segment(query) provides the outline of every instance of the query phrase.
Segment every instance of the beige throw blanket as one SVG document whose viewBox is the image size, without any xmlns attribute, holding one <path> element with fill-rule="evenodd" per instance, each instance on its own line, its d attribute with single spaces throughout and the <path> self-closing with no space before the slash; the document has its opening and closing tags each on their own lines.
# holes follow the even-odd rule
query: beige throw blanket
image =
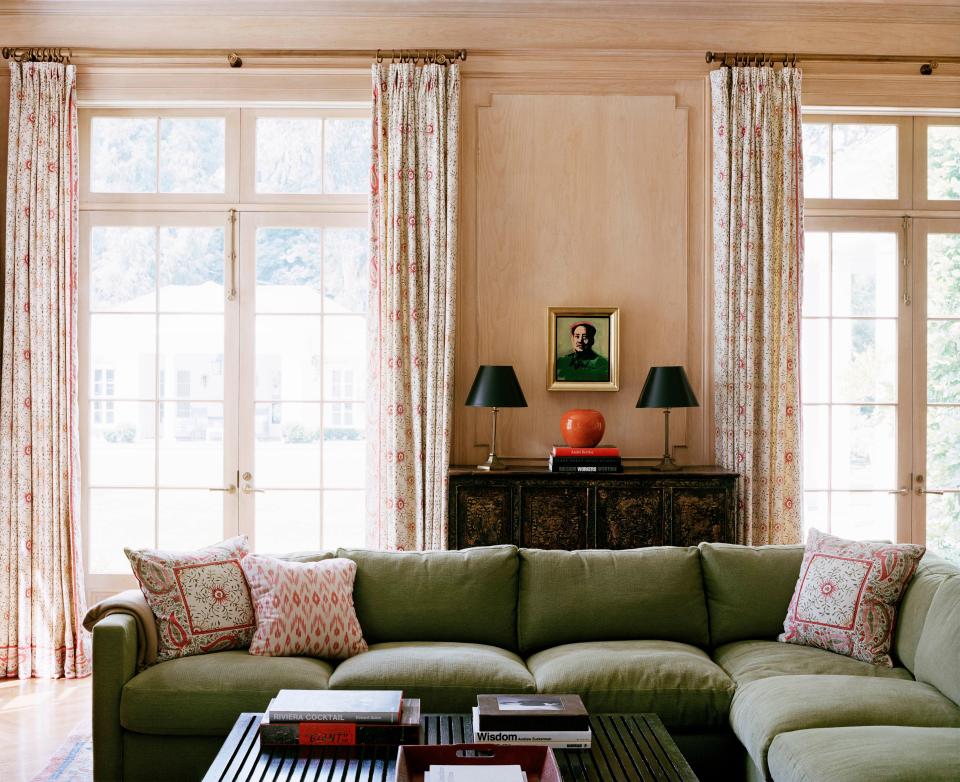
<svg viewBox="0 0 960 782">
<path fill-rule="evenodd" d="M 83 621 L 84 628 L 92 632 L 95 624 L 103 618 L 113 614 L 129 614 L 135 619 L 137 631 L 137 671 L 141 670 L 156 663 L 158 643 L 156 621 L 140 589 L 131 589 L 119 593 L 99 602 L 88 610 Z"/>
</svg>

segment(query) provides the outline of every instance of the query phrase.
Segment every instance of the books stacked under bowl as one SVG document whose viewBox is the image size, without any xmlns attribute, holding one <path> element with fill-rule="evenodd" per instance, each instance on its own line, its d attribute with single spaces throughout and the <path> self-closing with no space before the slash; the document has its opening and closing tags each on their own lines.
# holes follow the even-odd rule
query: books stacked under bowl
<svg viewBox="0 0 960 782">
<path fill-rule="evenodd" d="M 553 472 L 572 473 L 618 473 L 623 471 L 619 447 L 609 445 L 603 445 L 591 448 L 563 446 L 558 445 L 553 447 L 551 454 L 548 460 L 549 469 Z"/>
<path fill-rule="evenodd" d="M 592 734 L 589 723 L 589 716 L 580 697 L 574 694 L 537 695 L 517 694 L 505 695 L 478 695 L 478 704 L 473 709 L 473 721 L 474 739 L 475 743 L 514 745 L 536 745 L 567 749 L 590 749 L 592 741 Z"/>
<path fill-rule="evenodd" d="M 416 744 L 421 743 L 420 699 L 403 699 L 401 691 L 315 690 L 282 690 L 271 701 L 260 723 L 259 734 L 261 746 L 354 746 Z"/>
</svg>

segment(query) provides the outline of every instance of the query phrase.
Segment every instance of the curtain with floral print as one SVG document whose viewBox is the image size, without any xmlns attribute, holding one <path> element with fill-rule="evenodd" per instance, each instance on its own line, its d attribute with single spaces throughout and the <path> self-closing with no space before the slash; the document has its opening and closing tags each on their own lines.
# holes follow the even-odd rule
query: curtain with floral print
<svg viewBox="0 0 960 782">
<path fill-rule="evenodd" d="M 715 370 L 714 374 L 715 456 L 719 464 L 740 473 L 738 504 L 738 542 L 755 545 L 800 542 L 802 534 L 802 496 L 799 361 L 800 299 L 803 261 L 801 71 L 793 67 L 725 67 L 711 73 L 713 142 L 713 229 L 715 308 L 714 318 Z"/>
<path fill-rule="evenodd" d="M 0 677 L 82 677 L 90 673 L 90 660 L 81 620 L 85 612 L 80 535 L 77 363 L 78 153 L 75 67 L 54 63 L 10 63 L 11 72 L 4 270 L 3 350 L 0 383 Z"/>
<path fill-rule="evenodd" d="M 373 160 L 371 182 L 371 278 L 369 308 L 368 511 L 367 544 L 371 547 L 402 550 L 443 549 L 446 539 L 446 474 L 449 463 L 452 406 L 457 234 L 460 73 L 457 64 L 378 63 L 373 66 Z"/>
</svg>

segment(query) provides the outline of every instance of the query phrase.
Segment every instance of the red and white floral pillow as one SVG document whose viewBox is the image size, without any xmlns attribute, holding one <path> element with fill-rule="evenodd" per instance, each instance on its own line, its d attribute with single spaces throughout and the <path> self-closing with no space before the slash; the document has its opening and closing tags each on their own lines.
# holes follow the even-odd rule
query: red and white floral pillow
<svg viewBox="0 0 960 782">
<path fill-rule="evenodd" d="M 344 558 L 333 558 L 316 562 L 302 563 L 280 560 L 272 557 L 250 554 L 241 563 L 249 585 L 255 608 L 257 628 L 249 649 L 250 654 L 270 656 L 306 655 L 330 659 L 345 659 L 367 650 L 353 602 L 353 587 L 357 567 L 354 561 Z"/>
<path fill-rule="evenodd" d="M 895 624 L 897 606 L 925 550 L 922 545 L 846 540 L 810 529 L 798 580 L 779 641 L 817 647 L 878 665 L 892 666 L 890 651 Z"/>
<path fill-rule="evenodd" d="M 174 552 L 151 549 L 123 549 L 157 622 L 158 638 L 157 662 L 185 656 L 248 646 L 255 628 L 255 614 L 240 562 L 249 554 L 246 537 L 236 537 L 215 545 L 190 552 Z"/>
</svg>

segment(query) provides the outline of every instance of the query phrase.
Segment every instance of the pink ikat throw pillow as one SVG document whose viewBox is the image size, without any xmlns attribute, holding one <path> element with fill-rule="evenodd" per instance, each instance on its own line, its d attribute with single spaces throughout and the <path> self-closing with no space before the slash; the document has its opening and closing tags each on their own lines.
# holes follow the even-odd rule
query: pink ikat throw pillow
<svg viewBox="0 0 960 782">
<path fill-rule="evenodd" d="M 269 656 L 305 655 L 330 659 L 346 659 L 367 650 L 353 602 L 353 587 L 357 567 L 354 561 L 344 558 L 333 558 L 316 562 L 304 563 L 281 560 L 272 557 L 252 554 L 243 559 L 242 565 L 254 602 L 257 627 L 249 649 L 250 654 Z"/>
<path fill-rule="evenodd" d="M 154 549 L 123 549 L 156 621 L 158 632 L 157 663 L 174 658 L 248 646 L 255 628 L 255 619 L 251 599 L 240 563 L 248 554 L 247 537 L 239 536 L 196 551 L 166 551 Z"/>
<path fill-rule="evenodd" d="M 926 548 L 921 545 L 846 540 L 810 529 L 800 573 L 779 641 L 817 647 L 875 664 L 889 667 L 893 665 L 890 653 L 898 604 Z"/>
</svg>

